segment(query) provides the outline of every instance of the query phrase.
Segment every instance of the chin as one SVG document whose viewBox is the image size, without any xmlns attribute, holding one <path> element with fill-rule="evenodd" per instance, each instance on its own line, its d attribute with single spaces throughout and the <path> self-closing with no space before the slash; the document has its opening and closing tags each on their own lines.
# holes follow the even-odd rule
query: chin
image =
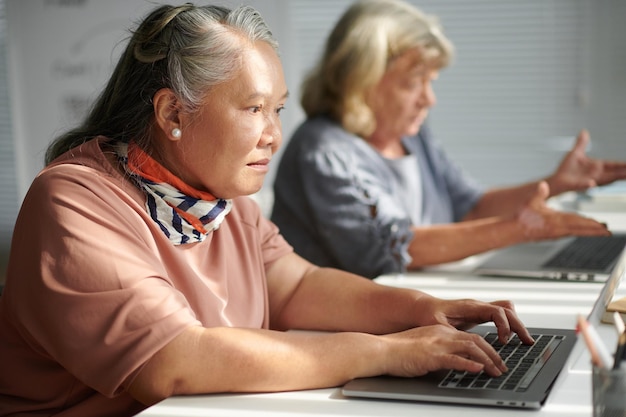
<svg viewBox="0 0 626 417">
<path fill-rule="evenodd" d="M 412 136 L 416 135 L 419 131 L 422 125 L 422 123 L 420 122 L 413 125 L 408 128 L 405 134 L 407 136 Z"/>
<path fill-rule="evenodd" d="M 416 136 L 419 131 L 420 126 L 417 126 L 419 127 L 408 129 L 406 130 L 403 136 Z"/>
<path fill-rule="evenodd" d="M 261 177 L 257 176 L 253 177 L 235 179 L 222 187 L 221 188 L 221 194 L 218 198 L 230 199 L 242 196 L 250 196 L 260 191 L 263 186 L 265 175 Z"/>
<path fill-rule="evenodd" d="M 259 184 L 261 185 L 256 185 L 248 187 L 245 187 L 245 189 L 242 189 L 240 193 L 237 195 L 246 196 L 250 196 L 255 194 L 261 191 L 263 183 Z"/>
</svg>

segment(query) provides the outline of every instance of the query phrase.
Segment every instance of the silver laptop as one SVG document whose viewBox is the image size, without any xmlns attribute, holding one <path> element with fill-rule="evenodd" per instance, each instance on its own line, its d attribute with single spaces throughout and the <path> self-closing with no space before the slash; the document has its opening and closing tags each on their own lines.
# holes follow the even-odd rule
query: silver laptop
<svg viewBox="0 0 626 417">
<path fill-rule="evenodd" d="M 496 251 L 490 255 L 474 270 L 474 274 L 490 276 L 504 276 L 575 281 L 603 282 L 607 279 L 626 243 L 626 234 L 615 234 L 607 237 L 572 237 L 555 240 L 516 245 Z"/>
<path fill-rule="evenodd" d="M 544 403 L 558 375 L 563 368 L 577 340 L 576 332 L 572 329 L 554 329 L 528 328 L 537 341 L 531 346 L 521 345 L 516 337 L 505 346 L 497 344 L 495 346 L 507 363 L 509 370 L 503 377 L 491 378 L 484 373 L 474 374 L 445 370 L 414 378 L 384 377 L 361 378 L 350 381 L 341 389 L 344 396 L 351 397 L 417 401 L 456 404 L 538 409 Z M 616 265 L 599 294 L 592 310 L 588 317 L 590 323 L 597 326 L 626 271 L 626 250 L 623 250 Z M 496 339 L 494 326 L 477 326 L 473 331 L 485 336 L 488 341 Z M 509 358 L 515 358 L 516 364 L 510 363 Z M 522 352 L 516 352 L 522 346 Z"/>
</svg>

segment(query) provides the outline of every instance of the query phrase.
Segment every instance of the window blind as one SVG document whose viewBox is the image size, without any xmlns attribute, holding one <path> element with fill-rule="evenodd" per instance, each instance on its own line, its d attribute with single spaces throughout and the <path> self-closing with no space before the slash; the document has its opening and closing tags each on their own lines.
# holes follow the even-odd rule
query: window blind
<svg viewBox="0 0 626 417">
<path fill-rule="evenodd" d="M 13 139 L 11 125 L 11 109 L 9 97 L 7 75 L 7 47 L 5 1 L 0 0 L 0 58 L 0 83 L 0 188 L 2 192 L 2 198 L 0 198 L 0 259 L 8 248 L 19 204 L 15 168 Z"/>
</svg>

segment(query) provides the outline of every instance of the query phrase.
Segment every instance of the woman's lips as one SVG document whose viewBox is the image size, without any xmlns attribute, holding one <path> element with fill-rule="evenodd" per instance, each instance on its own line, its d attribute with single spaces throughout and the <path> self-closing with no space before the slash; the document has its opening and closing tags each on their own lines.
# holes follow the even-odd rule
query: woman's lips
<svg viewBox="0 0 626 417">
<path fill-rule="evenodd" d="M 263 170 L 267 171 L 269 167 L 270 159 L 266 158 L 259 160 L 248 164 L 249 167 L 259 170 Z"/>
</svg>

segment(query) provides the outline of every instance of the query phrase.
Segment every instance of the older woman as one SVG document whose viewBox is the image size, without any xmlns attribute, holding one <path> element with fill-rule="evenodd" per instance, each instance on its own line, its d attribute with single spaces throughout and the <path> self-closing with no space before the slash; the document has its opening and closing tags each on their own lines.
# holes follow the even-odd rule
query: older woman
<svg viewBox="0 0 626 417">
<path fill-rule="evenodd" d="M 169 395 L 220 392 L 273 391 L 337 386 L 355 377 L 383 374 L 414 376 L 444 367 L 500 375 L 506 368 L 497 353 L 479 336 L 461 330 L 480 322 L 494 321 L 503 342 L 515 331 L 526 344 L 533 341 L 508 301 L 441 300 L 417 291 L 387 287 L 339 270 L 318 267 L 296 255 L 248 195 L 260 189 L 270 161 L 281 143 L 280 114 L 288 95 L 275 40 L 257 12 L 248 6 L 230 10 L 221 7 L 159 6 L 136 29 L 108 84 L 83 125 L 57 139 L 48 150 L 46 167 L 32 183 L 16 223 L 5 290 L 0 299 L 0 415 L 129 416 Z M 327 330 L 332 332 L 285 332 L 289 329 Z"/>
<path fill-rule="evenodd" d="M 544 203 L 548 197 L 569 190 L 580 190 L 626 177 L 626 164 L 589 159 L 584 150 L 589 139 L 586 131 L 581 132 L 575 147 L 563 160 L 555 173 L 543 180 L 508 188 L 485 190 L 467 179 L 441 148 L 423 124 L 436 101 L 432 85 L 440 70 L 449 63 L 453 47 L 444 35 L 436 19 L 399 0 L 365 0 L 354 3 L 343 15 L 330 35 L 320 62 L 303 84 L 302 105 L 308 118 L 294 133 L 284 152 L 274 185 L 275 197 L 272 219 L 298 254 L 319 265 L 337 267 L 373 278 L 382 274 L 458 260 L 471 255 L 517 243 L 573 235 L 601 236 L 610 234 L 603 224 L 576 215 L 550 210 Z"/>
</svg>

